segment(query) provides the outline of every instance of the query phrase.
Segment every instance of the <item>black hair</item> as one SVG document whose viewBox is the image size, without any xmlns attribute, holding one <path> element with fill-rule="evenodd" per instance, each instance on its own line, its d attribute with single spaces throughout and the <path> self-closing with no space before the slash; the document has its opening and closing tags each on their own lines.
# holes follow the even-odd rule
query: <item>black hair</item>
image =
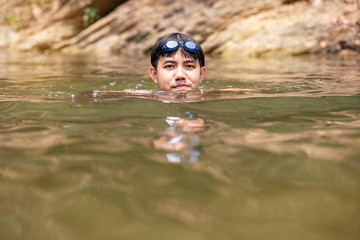
<svg viewBox="0 0 360 240">
<path fill-rule="evenodd" d="M 205 58 L 204 53 L 200 45 L 196 40 L 191 37 L 181 33 L 171 33 L 161 38 L 153 47 L 151 51 L 151 64 L 156 70 L 157 68 L 158 61 L 160 57 L 171 57 L 179 50 L 180 50 L 182 55 L 187 58 L 190 58 L 196 60 L 194 61 L 199 60 L 200 66 L 201 67 L 205 66 Z M 182 45 L 180 45 L 179 49 L 175 50 L 177 51 L 165 52 L 162 48 L 166 42 L 174 40 L 175 41 L 180 42 L 184 42 L 191 41 L 195 43 L 198 48 L 198 51 L 194 53 L 190 52 L 187 51 L 183 49 Z"/>
</svg>

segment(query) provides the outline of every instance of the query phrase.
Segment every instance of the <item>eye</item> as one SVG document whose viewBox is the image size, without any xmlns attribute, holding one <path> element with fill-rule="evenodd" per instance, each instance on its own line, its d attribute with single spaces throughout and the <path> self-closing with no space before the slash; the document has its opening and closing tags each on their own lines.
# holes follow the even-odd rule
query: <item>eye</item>
<svg viewBox="0 0 360 240">
<path fill-rule="evenodd" d="M 186 64 L 185 67 L 187 69 L 194 69 L 197 67 L 193 64 Z"/>
<path fill-rule="evenodd" d="M 175 66 L 171 64 L 167 64 L 162 67 L 165 69 L 173 69 Z"/>
</svg>

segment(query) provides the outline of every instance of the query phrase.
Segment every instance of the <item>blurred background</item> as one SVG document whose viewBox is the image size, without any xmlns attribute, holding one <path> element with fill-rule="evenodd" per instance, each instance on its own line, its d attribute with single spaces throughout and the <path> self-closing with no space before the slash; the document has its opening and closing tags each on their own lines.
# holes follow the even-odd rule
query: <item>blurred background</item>
<svg viewBox="0 0 360 240">
<path fill-rule="evenodd" d="M 329 54 L 356 55 L 360 53 L 360 0 L 234 0 L 230 1 L 220 0 L 187 0 L 183 1 L 161 0 L 0 0 L 0 49 L 7 50 L 25 51 L 34 50 L 46 53 L 56 51 L 67 53 L 96 53 L 117 55 L 137 53 L 144 54 L 148 53 L 154 43 L 161 37 L 172 32 L 181 32 L 191 35 L 200 42 L 208 55 L 219 56 L 237 56 L 256 57 L 268 55 L 277 55 Z"/>
</svg>

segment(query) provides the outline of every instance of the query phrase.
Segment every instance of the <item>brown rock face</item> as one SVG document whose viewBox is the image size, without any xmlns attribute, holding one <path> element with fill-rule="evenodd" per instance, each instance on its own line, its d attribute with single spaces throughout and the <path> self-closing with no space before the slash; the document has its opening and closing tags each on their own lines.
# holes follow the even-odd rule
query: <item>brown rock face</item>
<svg viewBox="0 0 360 240">
<path fill-rule="evenodd" d="M 286 0 L 234 0 L 230 1 L 220 0 L 186 0 L 182 1 L 164 0 L 58 0 L 1 0 L 5 2 L 0 5 L 0 14 L 6 17 L 0 25 L 0 32 L 3 36 L 0 40 L 0 47 L 21 50 L 28 50 L 37 49 L 43 51 L 85 52 L 97 52 L 115 54 L 138 52 L 136 53 L 146 53 L 159 38 L 171 32 L 181 32 L 191 35 L 201 43 L 206 53 L 210 54 L 228 56 L 257 56 L 277 54 L 294 55 L 307 53 L 330 52 L 339 52 L 343 50 L 352 53 L 360 52 L 360 0 L 310 0 L 306 1 Z M 84 18 L 98 20 L 88 27 L 84 29 Z"/>
</svg>

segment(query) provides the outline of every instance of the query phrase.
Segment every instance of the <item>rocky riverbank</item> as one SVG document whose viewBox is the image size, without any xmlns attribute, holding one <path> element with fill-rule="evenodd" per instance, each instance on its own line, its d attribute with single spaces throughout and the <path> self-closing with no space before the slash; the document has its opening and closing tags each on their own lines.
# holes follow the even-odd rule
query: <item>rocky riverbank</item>
<svg viewBox="0 0 360 240">
<path fill-rule="evenodd" d="M 251 1 L 245 0 L 186 0 L 182 1 L 160 0 L 28 0 L 4 0 L 0 7 L 0 14 L 4 17 L 0 24 L 0 48 L 25 51 L 32 50 L 37 50 L 46 52 L 59 51 L 71 53 L 86 52 L 94 52 L 114 54 L 129 53 L 147 53 L 155 42 L 162 36 L 168 33 L 177 31 L 189 34 L 196 38 L 202 45 L 206 53 L 214 55 L 233 56 L 294 55 L 323 53 L 360 54 L 360 0 L 255 0 Z"/>
</svg>

